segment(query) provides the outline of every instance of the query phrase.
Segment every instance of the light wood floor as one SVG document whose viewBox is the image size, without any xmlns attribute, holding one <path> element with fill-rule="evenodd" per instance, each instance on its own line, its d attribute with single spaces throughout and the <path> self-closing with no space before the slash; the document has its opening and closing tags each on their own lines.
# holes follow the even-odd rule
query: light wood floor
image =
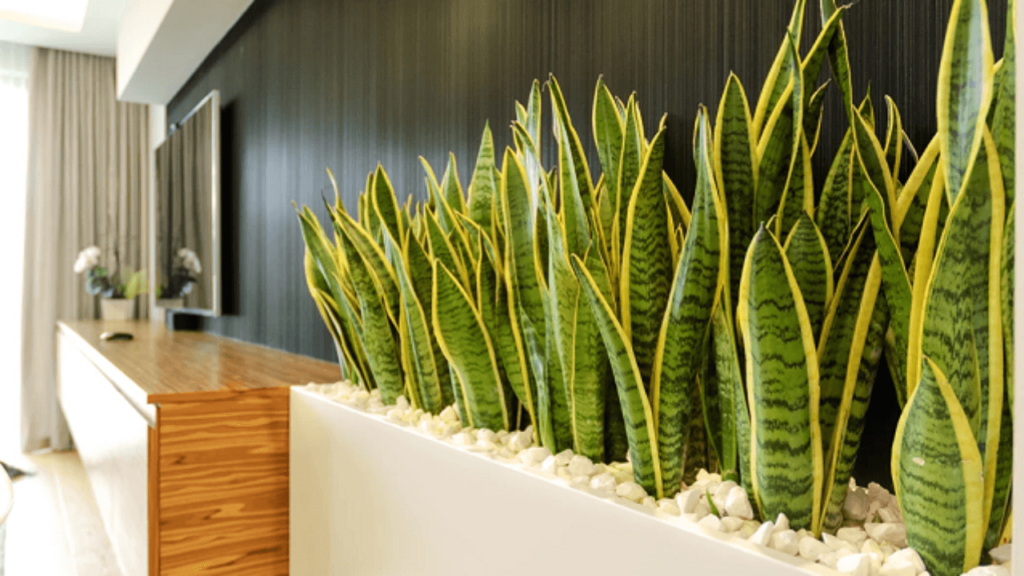
<svg viewBox="0 0 1024 576">
<path fill-rule="evenodd" d="M 76 452 L 53 452 L 23 455 L 18 448 L 16 401 L 10 391 L 0 389 L 0 460 L 35 471 L 35 475 L 14 481 L 14 506 L 7 521 L 5 553 L 5 576 L 122 576 L 115 559 L 82 464 Z"/>
</svg>

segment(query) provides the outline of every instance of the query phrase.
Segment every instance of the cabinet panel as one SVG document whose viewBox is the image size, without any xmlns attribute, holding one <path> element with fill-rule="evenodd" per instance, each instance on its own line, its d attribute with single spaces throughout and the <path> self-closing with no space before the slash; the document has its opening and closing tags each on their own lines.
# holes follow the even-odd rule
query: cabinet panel
<svg viewBox="0 0 1024 576">
<path fill-rule="evenodd" d="M 148 572 L 147 455 L 150 429 L 146 420 L 126 399 L 103 373 L 63 335 L 57 334 L 59 399 L 92 487 L 99 510 L 124 576 L 145 576 Z"/>
</svg>

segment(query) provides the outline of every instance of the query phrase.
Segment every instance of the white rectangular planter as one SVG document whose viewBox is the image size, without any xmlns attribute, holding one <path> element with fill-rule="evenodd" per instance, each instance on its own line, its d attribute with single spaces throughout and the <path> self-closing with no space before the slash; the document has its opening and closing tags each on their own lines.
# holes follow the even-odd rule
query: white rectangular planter
<svg viewBox="0 0 1024 576">
<path fill-rule="evenodd" d="M 525 574 L 658 574 L 772 576 L 840 575 L 828 568 L 720 534 L 710 534 L 688 520 L 665 521 L 646 508 L 571 487 L 537 473 L 504 464 L 337 403 L 311 391 L 293 387 L 291 394 L 290 437 L 290 574 L 301 575 L 521 576 Z"/>
</svg>

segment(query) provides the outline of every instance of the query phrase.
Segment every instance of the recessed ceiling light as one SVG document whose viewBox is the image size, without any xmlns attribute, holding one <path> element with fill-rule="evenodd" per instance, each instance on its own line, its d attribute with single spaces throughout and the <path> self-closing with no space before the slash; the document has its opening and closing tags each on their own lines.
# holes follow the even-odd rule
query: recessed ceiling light
<svg viewBox="0 0 1024 576">
<path fill-rule="evenodd" d="M 0 0 L 0 20 L 6 20 L 34 26 L 70 32 L 77 32 L 81 31 L 87 6 L 89 0 Z"/>
</svg>

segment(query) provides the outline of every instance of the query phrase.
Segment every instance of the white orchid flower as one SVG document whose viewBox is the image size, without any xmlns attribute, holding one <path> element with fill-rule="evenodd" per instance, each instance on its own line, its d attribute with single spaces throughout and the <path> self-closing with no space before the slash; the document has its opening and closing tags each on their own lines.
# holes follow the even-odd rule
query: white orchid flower
<svg viewBox="0 0 1024 576">
<path fill-rule="evenodd" d="M 73 269 L 76 274 L 79 274 L 85 271 L 89 268 L 86 261 L 80 256 L 75 262 Z"/>
</svg>

